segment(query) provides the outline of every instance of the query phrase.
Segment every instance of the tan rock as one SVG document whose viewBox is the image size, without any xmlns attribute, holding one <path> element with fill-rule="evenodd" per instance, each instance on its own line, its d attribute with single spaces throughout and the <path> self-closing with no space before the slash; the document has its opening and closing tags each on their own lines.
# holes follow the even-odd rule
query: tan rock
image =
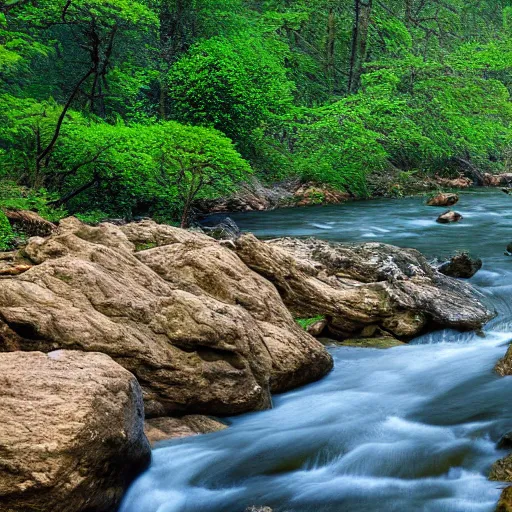
<svg viewBox="0 0 512 512">
<path fill-rule="evenodd" d="M 143 407 L 140 387 L 133 376 L 106 355 L 89 353 L 61 351 L 48 354 L 37 352 L 0 353 L 0 385 L 2 392 L 0 403 L 0 512 L 83 512 L 88 511 L 109 512 L 115 509 L 127 485 L 150 462 L 150 446 L 143 432 Z"/>
<path fill-rule="evenodd" d="M 197 294 L 206 293 L 225 304 L 240 306 L 251 315 L 263 336 L 264 345 L 271 358 L 270 388 L 274 392 L 281 392 L 306 382 L 320 378 L 332 364 L 330 358 L 321 345 L 298 326 L 273 285 L 261 276 L 249 269 L 235 253 L 214 242 L 208 237 L 201 236 L 182 244 L 167 245 L 137 253 L 137 258 L 147 266 L 178 288 Z"/>
<path fill-rule="evenodd" d="M 365 338 L 359 338 L 346 340 L 340 343 L 339 346 L 349 346 L 359 348 L 369 348 L 384 349 L 393 348 L 399 346 L 404 346 L 407 344 L 392 337 L 386 336 L 387 337 Z"/>
<path fill-rule="evenodd" d="M 447 178 L 435 177 L 438 184 L 444 187 L 457 188 L 466 188 L 470 187 L 473 183 L 471 179 L 466 177 L 461 176 L 461 177 L 451 179 Z"/>
<path fill-rule="evenodd" d="M 501 495 L 500 500 L 496 509 L 496 512 L 512 512 L 512 485 L 504 489 Z"/>
<path fill-rule="evenodd" d="M 506 173 L 498 174 L 494 175 L 489 173 L 485 173 L 483 177 L 483 185 L 486 186 L 496 187 L 501 186 L 509 186 L 512 182 L 512 173 Z"/>
<path fill-rule="evenodd" d="M 440 215 L 437 219 L 436 222 L 443 224 L 452 223 L 458 222 L 463 219 L 463 217 L 460 213 L 453 211 L 449 210 Z"/>
<path fill-rule="evenodd" d="M 489 476 L 490 480 L 500 481 L 505 482 L 512 482 L 512 453 L 506 457 L 497 461 L 492 467 L 491 472 Z"/>
<path fill-rule="evenodd" d="M 253 235 L 245 235 L 236 240 L 236 250 L 241 259 L 251 268 L 276 285 L 285 303 L 298 318 L 309 318 L 321 315 L 328 319 L 330 332 L 340 338 L 352 338 L 363 333 L 368 326 L 375 326 L 398 337 L 412 337 L 425 329 L 443 326 L 464 329 L 476 329 L 494 316 L 482 303 L 474 290 L 468 285 L 442 275 L 435 270 L 418 251 L 403 249 L 383 244 L 332 244 L 316 240 L 279 239 L 267 243 L 257 240 Z"/>
<path fill-rule="evenodd" d="M 445 207 L 455 205 L 459 200 L 459 195 L 452 193 L 441 193 L 431 198 L 427 201 L 427 205 L 430 206 Z"/>
<path fill-rule="evenodd" d="M 106 353 L 134 374 L 142 387 L 148 417 L 191 413 L 220 415 L 238 413 L 269 407 L 271 390 L 281 391 L 319 378 L 332 368 L 332 359 L 320 344 L 296 325 L 273 286 L 245 266 L 233 252 L 206 236 L 150 222 L 119 227 L 108 224 L 93 227 L 85 226 L 75 219 L 64 219 L 56 233 L 47 239 L 33 238 L 25 249 L 26 255 L 37 265 L 20 276 L 3 279 L 0 289 L 0 350 L 39 350 L 46 352 L 59 348 L 76 349 Z M 137 244 L 172 244 L 134 254 Z"/>
<path fill-rule="evenodd" d="M 0 276 L 13 276 L 21 274 L 29 270 L 32 266 L 30 265 L 1 265 L 0 268 Z"/>
<path fill-rule="evenodd" d="M 4 210 L 4 212 L 11 225 L 17 230 L 22 232 L 30 236 L 48 236 L 57 228 L 54 224 L 46 220 L 36 213 L 28 210 Z"/>
<path fill-rule="evenodd" d="M 321 336 L 323 332 L 324 332 L 328 325 L 328 321 L 325 319 L 324 319 L 316 321 L 307 327 L 307 332 L 312 335 L 312 336 L 317 337 Z"/>
<path fill-rule="evenodd" d="M 218 431 L 226 429 L 227 425 L 207 416 L 195 415 L 190 415 L 179 418 L 166 417 L 154 418 L 146 420 L 144 429 L 149 442 L 153 445 L 159 442 L 167 440 L 193 436 L 200 434 L 212 433 Z"/>
</svg>

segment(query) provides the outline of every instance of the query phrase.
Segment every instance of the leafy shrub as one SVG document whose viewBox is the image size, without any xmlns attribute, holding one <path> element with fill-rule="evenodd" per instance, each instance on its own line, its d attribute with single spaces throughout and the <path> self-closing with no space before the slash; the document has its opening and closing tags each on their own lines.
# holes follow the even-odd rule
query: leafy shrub
<svg viewBox="0 0 512 512">
<path fill-rule="evenodd" d="M 14 234 L 11 226 L 4 212 L 0 209 L 0 250 L 6 250 L 10 248 L 10 244 L 14 238 Z"/>
<path fill-rule="evenodd" d="M 284 63 L 283 49 L 276 41 L 252 38 L 227 38 L 216 37 L 198 43 L 180 60 L 174 66 L 169 73 L 170 96 L 174 110 L 174 115 L 178 120 L 206 126 L 212 126 L 223 131 L 227 136 L 238 143 L 242 151 L 247 155 L 253 131 L 275 116 L 284 114 L 291 105 L 293 84 L 288 80 Z"/>
</svg>

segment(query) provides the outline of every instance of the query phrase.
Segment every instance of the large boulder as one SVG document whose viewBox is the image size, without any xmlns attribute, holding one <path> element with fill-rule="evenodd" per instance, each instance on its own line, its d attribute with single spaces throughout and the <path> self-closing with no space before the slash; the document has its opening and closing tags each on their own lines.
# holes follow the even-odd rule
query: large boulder
<svg viewBox="0 0 512 512">
<path fill-rule="evenodd" d="M 427 206 L 445 207 L 452 206 L 456 204 L 459 200 L 459 196 L 454 193 L 440 193 L 430 198 L 427 202 Z"/>
<path fill-rule="evenodd" d="M 0 401 L 0 512 L 110 512 L 116 509 L 124 491 L 134 477 L 149 464 L 151 455 L 149 444 L 143 432 L 144 411 L 140 387 L 134 377 L 106 355 L 68 351 L 60 351 L 47 354 L 36 352 L 0 353 L 0 384 L 2 397 Z"/>
<path fill-rule="evenodd" d="M 481 301 L 481 297 L 471 286 L 443 275 L 436 271 L 418 251 L 377 243 L 355 244 L 332 244 L 318 240 L 279 239 L 264 243 L 251 235 L 244 235 L 236 241 L 236 252 L 248 266 L 275 284 L 285 303 L 297 317 L 309 318 L 321 315 L 327 319 L 331 333 L 341 338 L 351 338 L 380 330 L 401 338 L 409 338 L 429 329 L 448 327 L 464 330 L 477 329 L 495 315 Z"/>
<path fill-rule="evenodd" d="M 110 224 L 89 227 L 72 218 L 61 221 L 58 231 L 48 238 L 32 238 L 24 251 L 34 266 L 22 275 L 2 279 L 0 290 L 0 351 L 35 350 L 47 352 L 60 348 L 106 353 L 134 374 L 142 387 L 148 417 L 189 414 L 229 415 L 270 407 L 270 392 L 283 391 L 319 378 L 332 368 L 332 358 L 320 343 L 297 326 L 273 285 L 252 271 L 232 252 L 205 235 L 158 224 L 150 221 L 118 227 Z M 154 249 L 135 251 L 148 246 Z"/>
</svg>

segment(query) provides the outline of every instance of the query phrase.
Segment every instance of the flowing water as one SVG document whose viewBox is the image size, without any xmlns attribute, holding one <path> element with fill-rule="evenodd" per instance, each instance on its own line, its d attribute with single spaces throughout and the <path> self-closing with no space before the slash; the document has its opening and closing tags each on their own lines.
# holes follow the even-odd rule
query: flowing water
<svg viewBox="0 0 512 512">
<path fill-rule="evenodd" d="M 463 222 L 453 225 L 438 225 L 434 218 L 444 210 L 423 206 L 423 199 L 379 200 L 341 205 L 231 215 L 241 228 L 262 236 L 312 236 L 339 241 L 380 241 L 419 249 L 430 257 L 451 255 L 455 250 L 468 250 L 484 259 L 484 268 L 471 280 L 492 302 L 500 314 L 481 334 L 441 331 L 421 337 L 409 345 L 384 351 L 343 347 L 330 348 L 335 361 L 335 370 L 321 381 L 274 398 L 274 409 L 229 419 L 231 427 L 223 432 L 165 443 L 155 450 L 152 467 L 133 484 L 122 506 L 122 512 L 242 512 L 249 505 L 269 505 L 276 512 L 492 512 L 504 485 L 485 478 L 493 461 L 507 454 L 495 448 L 502 433 L 512 430 L 512 377 L 500 378 L 492 372 L 495 362 L 503 356 L 512 337 L 512 258 L 503 253 L 512 236 L 512 199 L 498 190 L 464 193 L 456 209 L 464 215 Z"/>
</svg>

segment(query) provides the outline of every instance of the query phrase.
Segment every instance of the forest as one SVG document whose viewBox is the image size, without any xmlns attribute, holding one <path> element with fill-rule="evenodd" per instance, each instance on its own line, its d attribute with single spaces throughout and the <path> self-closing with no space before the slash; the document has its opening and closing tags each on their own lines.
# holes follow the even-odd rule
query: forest
<svg viewBox="0 0 512 512">
<path fill-rule="evenodd" d="M 511 164 L 512 2 L 507 0 L 6 0 L 0 3 L 0 207 L 32 209 L 53 222 L 70 213 L 91 222 L 111 217 L 151 216 L 161 221 L 188 224 L 196 201 L 225 195 L 253 175 L 268 185 L 291 177 L 328 185 L 361 199 L 375 195 L 379 176 L 391 174 L 399 181 L 414 175 L 468 176 L 477 182 L 484 171 L 505 171 Z M 0 248 L 8 246 L 13 233 L 0 211 Z"/>
</svg>

